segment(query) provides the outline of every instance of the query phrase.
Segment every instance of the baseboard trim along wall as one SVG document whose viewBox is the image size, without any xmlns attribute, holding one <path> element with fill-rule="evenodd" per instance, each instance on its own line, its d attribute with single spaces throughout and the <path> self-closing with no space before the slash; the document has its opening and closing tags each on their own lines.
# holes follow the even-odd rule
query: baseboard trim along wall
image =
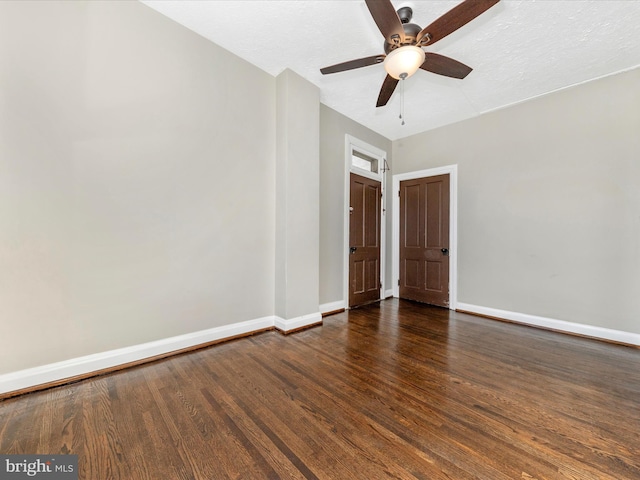
<svg viewBox="0 0 640 480">
<path fill-rule="evenodd" d="M 285 333 L 288 333 L 322 323 L 322 316 L 320 312 L 284 320 L 280 317 L 275 317 L 275 328 Z"/>
<path fill-rule="evenodd" d="M 329 303 L 321 304 L 319 308 L 321 314 L 334 313 L 334 312 L 343 311 L 347 309 L 347 302 L 343 300 L 332 302 Z M 394 297 L 393 296 L 393 289 L 389 289 L 384 291 L 384 296 L 382 300 Z"/>
<path fill-rule="evenodd" d="M 323 322 L 320 312 L 288 320 L 284 320 L 274 315 L 168 338 L 160 340 L 71 359 L 46 365 L 0 375 L 0 398 L 10 397 L 14 394 L 24 393 L 54 386 L 135 365 L 219 342 L 276 328 L 286 333 Z"/>
<path fill-rule="evenodd" d="M 506 320 L 556 331 L 563 332 L 630 345 L 640 346 L 640 334 L 610 329 L 584 324 L 576 323 L 544 317 L 503 310 L 469 304 L 458 302 L 456 310 L 461 312 L 470 313 L 493 318 Z"/>
<path fill-rule="evenodd" d="M 323 304 L 319 306 L 320 314 L 324 314 L 337 311 L 346 309 L 346 303 L 343 299 L 339 301 L 337 301 Z"/>
</svg>

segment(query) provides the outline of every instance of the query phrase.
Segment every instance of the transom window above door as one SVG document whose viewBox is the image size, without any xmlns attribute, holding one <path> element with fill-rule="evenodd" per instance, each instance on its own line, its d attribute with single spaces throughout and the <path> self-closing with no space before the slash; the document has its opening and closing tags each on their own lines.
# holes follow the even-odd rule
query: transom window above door
<svg viewBox="0 0 640 480">
<path fill-rule="evenodd" d="M 353 166 L 371 173 L 378 174 L 379 172 L 379 163 L 378 159 L 367 155 L 354 149 L 352 152 L 352 166 Z"/>
</svg>

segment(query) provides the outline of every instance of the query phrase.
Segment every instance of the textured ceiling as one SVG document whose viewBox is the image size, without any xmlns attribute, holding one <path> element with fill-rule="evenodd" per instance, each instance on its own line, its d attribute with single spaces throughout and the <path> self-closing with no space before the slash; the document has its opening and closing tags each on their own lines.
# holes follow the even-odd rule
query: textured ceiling
<svg viewBox="0 0 640 480">
<path fill-rule="evenodd" d="M 141 0 L 147 5 L 275 76 L 289 68 L 319 87 L 323 103 L 392 140 L 449 124 L 560 89 L 640 66 L 640 0 L 503 0 L 476 19 L 426 50 L 449 56 L 475 69 L 465 80 L 450 79 L 420 70 L 405 82 L 405 126 L 399 122 L 400 97 L 398 88 L 386 107 L 375 108 L 375 104 L 385 73 L 382 64 L 324 76 L 318 71 L 322 67 L 357 58 L 383 53 L 383 39 L 363 0 L 297 0 L 289 1 L 267 0 L 204 1 Z M 395 8 L 407 5 L 414 9 L 413 22 L 424 27 L 461 1 L 393 1 Z"/>
</svg>

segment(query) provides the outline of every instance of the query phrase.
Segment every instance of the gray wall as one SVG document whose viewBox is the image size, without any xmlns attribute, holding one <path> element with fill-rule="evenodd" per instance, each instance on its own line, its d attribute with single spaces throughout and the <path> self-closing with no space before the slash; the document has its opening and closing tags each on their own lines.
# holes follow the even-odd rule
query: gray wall
<svg viewBox="0 0 640 480">
<path fill-rule="evenodd" d="M 640 134 L 640 69 L 628 72 L 564 90 L 476 118 L 397 141 L 393 144 L 394 174 L 451 164 L 459 165 L 459 302 L 637 333 L 640 333 Z"/>
<path fill-rule="evenodd" d="M 322 104 L 320 110 L 320 278 L 320 305 L 344 300 L 344 288 L 343 273 L 344 211 L 348 206 L 344 199 L 345 181 L 345 135 L 348 134 L 388 153 L 388 164 L 393 165 L 391 141 Z M 387 210 L 386 227 L 387 237 L 386 278 L 385 282 L 387 290 L 391 288 L 391 201 L 390 197 L 391 173 L 387 171 Z"/>
<path fill-rule="evenodd" d="M 275 186 L 275 79 L 138 2 L 4 2 L 0 3 L 0 371 L 7 372 L 274 314 Z"/>
</svg>

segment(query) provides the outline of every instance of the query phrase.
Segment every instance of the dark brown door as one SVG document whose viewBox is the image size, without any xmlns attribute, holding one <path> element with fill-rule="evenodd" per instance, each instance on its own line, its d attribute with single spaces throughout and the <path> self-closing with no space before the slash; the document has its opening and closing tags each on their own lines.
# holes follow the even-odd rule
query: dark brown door
<svg viewBox="0 0 640 480">
<path fill-rule="evenodd" d="M 380 299 L 380 254 L 381 182 L 351 173 L 350 178 L 350 242 L 349 265 L 349 306 L 353 307 L 375 301 Z"/>
<path fill-rule="evenodd" d="M 400 264 L 399 297 L 444 307 L 449 307 L 449 174 L 404 181 L 400 182 Z"/>
</svg>

